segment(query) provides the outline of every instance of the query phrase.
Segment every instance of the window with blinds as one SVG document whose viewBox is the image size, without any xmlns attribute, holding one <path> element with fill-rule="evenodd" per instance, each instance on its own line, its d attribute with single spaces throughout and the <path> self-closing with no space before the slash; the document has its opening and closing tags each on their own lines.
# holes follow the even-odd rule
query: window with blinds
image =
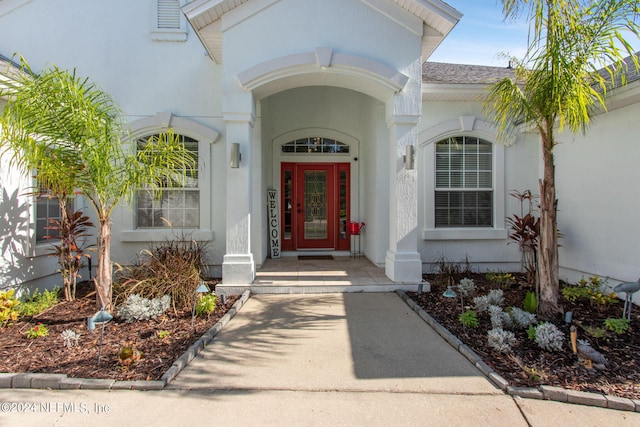
<svg viewBox="0 0 640 427">
<path fill-rule="evenodd" d="M 137 193 L 137 228 L 198 228 L 200 224 L 200 196 L 198 170 L 186 172 L 185 182 L 179 187 L 171 186 L 165 186 L 161 192 L 154 192 L 147 189 L 140 189 Z M 187 150 L 193 153 L 197 160 L 198 154 L 198 141 L 186 136 L 178 135 Z M 147 138 L 143 138 L 138 141 L 139 146 L 146 143 Z"/>
<path fill-rule="evenodd" d="M 435 227 L 493 227 L 493 145 L 489 142 L 476 137 L 460 136 L 450 138 L 436 143 L 435 198 Z"/>
<path fill-rule="evenodd" d="M 51 225 L 48 219 L 61 220 L 61 213 L 60 204 L 58 198 L 53 196 L 45 189 L 41 188 L 36 199 L 36 242 L 39 243 L 45 242 L 48 236 L 52 236 L 55 231 L 45 228 Z"/>
</svg>

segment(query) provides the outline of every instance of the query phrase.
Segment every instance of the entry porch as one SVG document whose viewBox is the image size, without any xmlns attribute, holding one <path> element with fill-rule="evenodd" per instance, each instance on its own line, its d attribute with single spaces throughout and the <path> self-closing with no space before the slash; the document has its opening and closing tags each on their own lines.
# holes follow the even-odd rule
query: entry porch
<svg viewBox="0 0 640 427">
<path fill-rule="evenodd" d="M 275 259 L 266 259 L 262 266 L 257 270 L 255 280 L 250 284 L 220 284 L 216 286 L 217 293 L 229 295 L 239 295 L 247 289 L 256 294 L 307 294 L 330 293 L 370 292 L 392 292 L 399 289 L 407 291 L 418 291 L 420 284 L 412 283 L 395 283 L 385 273 L 384 267 L 378 267 L 366 258 L 361 256 L 355 257 L 348 255 L 298 255 L 296 256 L 285 256 Z M 429 284 L 425 282 L 421 285 L 425 292 L 429 290 Z"/>
</svg>

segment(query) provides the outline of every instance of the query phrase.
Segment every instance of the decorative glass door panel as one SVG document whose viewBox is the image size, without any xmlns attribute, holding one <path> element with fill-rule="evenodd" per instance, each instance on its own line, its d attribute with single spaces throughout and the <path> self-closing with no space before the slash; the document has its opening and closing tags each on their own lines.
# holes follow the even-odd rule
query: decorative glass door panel
<svg viewBox="0 0 640 427">
<path fill-rule="evenodd" d="M 336 193 L 335 186 L 335 166 L 331 164 L 310 164 L 298 163 L 295 169 L 295 180 L 298 184 L 296 201 L 297 233 L 296 248 L 321 249 L 331 249 L 335 248 L 336 221 L 335 204 Z"/>
<path fill-rule="evenodd" d="M 328 191 L 327 187 L 328 175 L 327 171 L 316 171 L 308 170 L 303 173 L 304 185 L 304 235 L 303 239 L 314 240 L 319 240 L 326 239 L 328 235 L 327 227 L 328 225 L 328 211 L 327 206 L 328 202 L 327 197 Z"/>
</svg>

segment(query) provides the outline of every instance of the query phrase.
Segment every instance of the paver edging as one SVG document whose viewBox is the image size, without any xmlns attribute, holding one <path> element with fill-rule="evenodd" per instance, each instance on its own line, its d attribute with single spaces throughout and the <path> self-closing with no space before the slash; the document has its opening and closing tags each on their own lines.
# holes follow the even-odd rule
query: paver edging
<svg viewBox="0 0 640 427">
<path fill-rule="evenodd" d="M 544 385 L 529 388 L 510 386 L 509 382 L 492 369 L 466 345 L 462 343 L 459 339 L 440 324 L 402 290 L 395 290 L 396 294 L 414 311 L 455 349 L 472 363 L 492 382 L 505 393 L 515 397 L 550 400 L 561 402 L 606 408 L 623 411 L 640 412 L 640 401 L 595 393 L 580 392 L 559 387 Z"/>
<path fill-rule="evenodd" d="M 185 351 L 162 376 L 160 380 L 150 381 L 142 380 L 120 381 L 111 379 L 77 378 L 69 377 L 65 374 L 21 373 L 0 373 L 0 389 L 17 388 L 44 389 L 85 389 L 120 390 L 124 389 L 143 390 L 161 390 L 174 379 L 184 367 L 204 349 L 208 344 L 239 311 L 250 297 L 250 291 L 246 290 L 223 318 L 218 321 Z"/>
</svg>

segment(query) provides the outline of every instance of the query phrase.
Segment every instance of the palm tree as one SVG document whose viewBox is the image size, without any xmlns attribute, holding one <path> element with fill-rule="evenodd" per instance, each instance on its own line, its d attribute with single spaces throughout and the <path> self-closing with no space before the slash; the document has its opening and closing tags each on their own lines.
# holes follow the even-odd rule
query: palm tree
<svg viewBox="0 0 640 427">
<path fill-rule="evenodd" d="M 1 129 L 0 152 L 10 152 L 12 163 L 26 174 L 35 169 L 38 182 L 63 200 L 65 195 L 75 192 L 86 197 L 95 210 L 98 220 L 97 253 L 98 259 L 95 281 L 98 307 L 111 308 L 112 294 L 112 264 L 110 254 L 111 232 L 111 213 L 122 200 L 131 201 L 136 187 L 143 186 L 161 192 L 161 188 L 184 182 L 186 171 L 195 170 L 195 159 L 170 130 L 158 137 L 151 138 L 142 147 L 136 147 L 136 140 L 125 131 L 122 112 L 111 97 L 96 84 L 71 72 L 50 66 L 35 74 L 25 60 L 21 59 L 22 72 L 13 74 L 4 88 L 0 88 L 0 96 L 6 96 L 8 101 L 0 118 Z"/>
<path fill-rule="evenodd" d="M 639 37 L 639 28 L 637 23 L 640 7 L 638 0 L 502 0 L 505 19 L 515 18 L 526 12 L 530 23 L 529 49 L 523 61 L 516 61 L 515 79 L 503 79 L 492 86 L 485 104 L 486 111 L 497 123 L 502 135 L 507 135 L 520 125 L 528 126 L 539 133 L 543 163 L 543 176 L 540 182 L 540 234 L 537 257 L 540 286 L 540 315 L 550 317 L 562 311 L 557 302 L 559 290 L 557 210 L 555 179 L 554 147 L 558 144 L 556 132 L 560 133 L 566 128 L 572 132 L 586 132 L 592 117 L 598 108 L 606 109 L 604 97 L 615 81 L 623 82 L 626 69 L 625 57 L 630 56 L 634 65 L 638 68 L 638 60 L 623 32 Z"/>
</svg>

